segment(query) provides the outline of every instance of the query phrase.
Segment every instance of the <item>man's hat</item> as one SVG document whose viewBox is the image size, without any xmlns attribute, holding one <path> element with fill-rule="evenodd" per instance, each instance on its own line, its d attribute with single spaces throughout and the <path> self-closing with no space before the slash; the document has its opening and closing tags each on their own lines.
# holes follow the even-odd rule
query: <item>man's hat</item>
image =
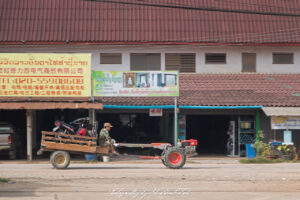
<svg viewBox="0 0 300 200">
<path fill-rule="evenodd" d="M 114 127 L 109 123 L 104 123 L 104 127 L 106 128 L 107 127 Z"/>
</svg>

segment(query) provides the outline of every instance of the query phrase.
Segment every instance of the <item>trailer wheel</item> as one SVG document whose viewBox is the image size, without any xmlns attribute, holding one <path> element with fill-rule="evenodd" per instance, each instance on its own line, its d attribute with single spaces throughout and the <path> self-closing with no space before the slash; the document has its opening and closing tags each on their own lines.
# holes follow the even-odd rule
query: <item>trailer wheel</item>
<svg viewBox="0 0 300 200">
<path fill-rule="evenodd" d="M 172 169 L 179 169 L 183 167 L 186 161 L 186 157 L 185 153 L 183 149 L 175 148 L 171 148 L 166 150 L 165 150 L 162 155 L 162 161 L 165 166 Z"/>
<path fill-rule="evenodd" d="M 52 153 L 50 157 L 50 161 L 54 168 L 59 169 L 64 169 L 68 167 L 70 163 L 70 154 L 68 152 L 64 151 L 56 151 Z"/>
</svg>

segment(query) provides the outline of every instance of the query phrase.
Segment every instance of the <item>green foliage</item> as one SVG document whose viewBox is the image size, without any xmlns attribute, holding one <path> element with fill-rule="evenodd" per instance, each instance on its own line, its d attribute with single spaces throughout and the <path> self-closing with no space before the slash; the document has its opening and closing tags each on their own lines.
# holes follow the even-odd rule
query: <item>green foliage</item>
<svg viewBox="0 0 300 200">
<path fill-rule="evenodd" d="M 259 140 L 258 137 L 256 138 L 254 146 L 257 151 L 257 157 L 261 157 L 257 160 L 264 158 L 266 159 L 275 158 L 279 158 L 279 157 L 285 160 L 297 160 L 298 158 L 298 156 L 296 152 L 296 147 L 292 145 L 281 145 L 276 148 L 272 147 L 271 146 L 271 145 L 262 141 L 265 137 L 263 133 L 264 132 L 260 130 L 259 133 Z M 252 161 L 255 162 L 257 161 Z"/>
<path fill-rule="evenodd" d="M 240 159 L 239 162 L 243 164 L 269 164 L 278 163 L 289 162 L 293 163 L 298 162 L 300 162 L 296 160 L 292 160 L 276 159 L 271 159 L 260 156 L 257 157 L 252 159 Z"/>
<path fill-rule="evenodd" d="M 258 156 L 258 157 L 251 159 L 240 159 L 239 162 L 243 164 L 263 164 L 274 163 L 278 163 L 285 162 L 285 160 L 279 159 L 269 159 L 265 157 L 261 156 Z"/>
<path fill-rule="evenodd" d="M 0 183 L 6 183 L 10 181 L 10 179 L 4 178 L 0 178 Z"/>
<path fill-rule="evenodd" d="M 259 140 L 257 136 L 254 144 L 255 149 L 259 151 L 256 152 L 258 152 L 258 156 L 266 157 L 271 156 L 275 155 L 274 154 L 273 150 L 271 148 L 270 144 L 264 142 L 261 140 L 265 138 L 265 137 L 263 133 L 264 132 L 260 130 L 259 133 Z"/>
<path fill-rule="evenodd" d="M 289 160 L 297 160 L 298 158 L 298 156 L 296 152 L 296 147 L 292 145 L 288 145 L 284 144 L 285 145 L 281 145 L 277 147 L 277 149 L 281 154 L 284 159 Z"/>
<path fill-rule="evenodd" d="M 283 152 L 285 154 L 287 154 L 296 150 L 296 149 L 297 148 L 292 145 L 288 145 L 284 144 L 285 145 L 281 145 L 277 147 L 277 150 Z"/>
</svg>

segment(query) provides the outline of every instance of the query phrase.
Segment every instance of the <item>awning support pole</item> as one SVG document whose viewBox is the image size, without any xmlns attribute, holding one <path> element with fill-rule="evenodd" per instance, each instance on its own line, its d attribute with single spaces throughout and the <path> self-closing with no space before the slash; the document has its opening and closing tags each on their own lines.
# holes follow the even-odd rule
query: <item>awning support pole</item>
<svg viewBox="0 0 300 200">
<path fill-rule="evenodd" d="M 177 122 L 178 124 L 177 116 L 178 118 L 177 113 L 177 97 L 174 97 L 174 146 L 177 146 L 178 138 L 178 133 L 177 126 L 178 128 Z"/>
<path fill-rule="evenodd" d="M 32 133 L 33 135 L 32 130 L 32 110 L 27 110 L 26 114 L 27 130 L 27 160 L 32 161 Z"/>
<path fill-rule="evenodd" d="M 261 111 L 257 110 L 256 115 L 256 133 L 257 141 L 260 141 L 260 112 Z M 259 148 L 257 148 L 257 155 L 259 152 Z"/>
<path fill-rule="evenodd" d="M 96 123 L 96 110 L 94 109 L 89 109 L 89 114 L 90 122 L 94 127 L 95 130 L 97 130 L 98 126 L 97 128 L 95 121 Z"/>
<path fill-rule="evenodd" d="M 96 120 L 95 119 L 95 109 L 89 109 L 89 115 L 90 123 L 93 124 L 94 124 Z"/>
</svg>

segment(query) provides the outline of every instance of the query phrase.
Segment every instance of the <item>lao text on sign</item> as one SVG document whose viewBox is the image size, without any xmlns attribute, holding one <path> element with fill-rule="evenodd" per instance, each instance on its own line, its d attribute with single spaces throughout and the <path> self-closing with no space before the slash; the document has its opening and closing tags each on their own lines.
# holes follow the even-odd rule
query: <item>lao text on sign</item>
<svg viewBox="0 0 300 200">
<path fill-rule="evenodd" d="M 179 96 L 179 92 L 178 71 L 93 71 L 93 90 L 94 96 L 158 96 Z"/>
<path fill-rule="evenodd" d="M 271 123 L 272 129 L 300 129 L 300 117 L 293 117 L 277 116 L 275 117 L 271 117 Z"/>
<path fill-rule="evenodd" d="M 0 56 L 0 96 L 35 96 L 42 97 L 40 96 L 51 97 L 87 97 L 91 95 L 91 86 L 90 82 L 91 78 L 91 54 L 62 54 L 36 53 L 32 54 L 28 53 L 2 53 Z"/>
</svg>

